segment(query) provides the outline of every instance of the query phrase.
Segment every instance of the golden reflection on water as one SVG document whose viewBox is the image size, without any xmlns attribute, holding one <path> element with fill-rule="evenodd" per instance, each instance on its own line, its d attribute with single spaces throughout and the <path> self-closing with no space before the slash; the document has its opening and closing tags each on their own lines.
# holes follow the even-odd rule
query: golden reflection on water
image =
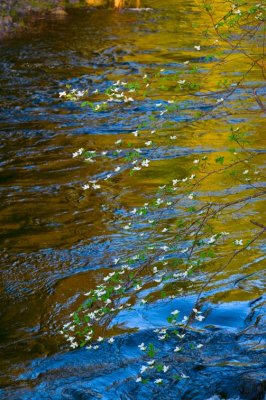
<svg viewBox="0 0 266 400">
<path fill-rule="evenodd" d="M 125 0 L 112 0 L 114 1 L 110 2 L 115 8 L 120 9 L 126 6 L 134 7 L 136 8 L 140 8 L 141 4 L 141 0 L 133 0 L 129 1 Z M 86 4 L 89 6 L 98 7 L 102 7 L 106 6 L 106 3 L 109 3 L 105 0 L 86 0 Z"/>
<path fill-rule="evenodd" d="M 105 171 L 113 170 L 117 162 L 112 157 L 90 164 L 72 158 L 72 152 L 81 147 L 98 151 L 115 149 L 114 141 L 121 137 L 125 143 L 131 142 L 133 147 L 138 146 L 138 140 L 131 135 L 140 121 L 143 111 L 115 110 L 108 120 L 104 114 L 92 116 L 85 110 L 76 109 L 70 104 L 60 105 L 57 98 L 58 82 L 74 78 L 73 84 L 84 87 L 91 78 L 94 89 L 106 81 L 126 80 L 133 81 L 155 69 L 164 68 L 178 75 L 173 81 L 166 76 L 150 85 L 149 92 L 153 101 L 175 99 L 181 104 L 190 101 L 206 106 L 208 99 L 207 92 L 220 90 L 221 80 L 227 79 L 231 83 L 248 70 L 250 64 L 242 54 L 228 55 L 228 47 L 223 43 L 214 43 L 215 37 L 207 38 L 202 35 L 202 29 L 209 26 L 209 21 L 203 12 L 199 12 L 194 1 L 143 1 L 142 7 L 154 7 L 153 11 L 137 14 L 100 10 L 76 17 L 71 25 L 53 25 L 34 42 L 9 42 L 22 54 L 20 64 L 17 60 L 13 66 L 22 83 L 25 76 L 31 77 L 32 68 L 37 76 L 28 83 L 30 89 L 17 88 L 25 93 L 25 104 L 17 106 L 9 97 L 10 108 L 26 108 L 25 115 L 34 115 L 35 121 L 16 122 L 16 118 L 1 127 L 19 133 L 18 137 L 5 139 L 4 147 L 7 163 L 0 172 L 3 183 L 1 219 L 3 278 L 1 289 L 4 306 L 1 317 L 3 350 L 6 375 L 19 373 L 14 367 L 18 362 L 57 352 L 63 341 L 55 334 L 83 298 L 82 294 L 97 285 L 102 277 L 112 265 L 112 261 L 118 254 L 125 257 L 135 252 L 141 241 L 135 236 L 127 236 L 120 227 L 127 219 L 126 211 L 141 205 L 155 193 L 158 186 L 188 175 L 194 158 L 208 151 L 209 161 L 214 161 L 218 152 L 228 157 L 226 149 L 232 145 L 227 141 L 231 124 L 238 124 L 249 133 L 252 147 L 258 151 L 264 148 L 264 114 L 257 108 L 251 93 L 244 95 L 249 85 L 259 86 L 262 79 L 260 67 L 255 67 L 240 91 L 221 107 L 218 114 L 210 114 L 209 118 L 197 123 L 174 121 L 171 129 L 162 129 L 154 139 L 161 150 L 160 156 L 152 162 L 150 168 L 131 177 L 128 169 L 105 184 L 99 192 L 83 191 L 81 187 L 89 179 Z M 211 288 L 217 292 L 206 295 L 213 304 L 256 299 L 264 292 L 261 280 L 262 261 L 256 261 L 262 252 L 258 247 L 258 252 L 243 254 L 211 284 Z M 250 228 L 250 215 L 260 221 L 265 207 L 262 201 L 256 201 L 237 211 L 234 219 L 213 220 L 213 229 L 236 232 L 236 237 L 248 239 L 255 228 Z M 238 197 L 238 191 L 246 192 L 229 175 L 211 177 L 202 185 L 201 199 L 218 198 L 223 201 Z M 176 88 L 176 79 L 187 79 L 197 83 L 198 76 L 184 71 L 182 64 L 186 59 L 203 71 L 211 71 L 200 93 L 193 96 Z M 196 276 L 195 287 L 199 288 L 207 275 L 218 267 L 217 261 L 212 261 Z M 175 156 L 167 157 L 165 137 L 170 134 L 177 135 Z M 228 56 L 227 63 L 220 65 L 203 57 L 216 52 Z M 44 91 L 39 113 L 33 97 L 40 89 L 35 86 L 35 78 Z M 179 283 L 186 295 L 194 294 L 194 289 L 189 288 L 186 282 Z M 241 274 L 252 276 L 246 283 L 234 284 Z M 248 40 L 244 44 L 246 50 L 261 51 Z M 256 157 L 257 169 L 261 169 L 266 157 Z M 160 292 L 155 290 L 149 301 L 160 300 Z M 196 54 L 193 48 L 201 42 L 202 51 Z M 169 284 L 165 289 L 169 294 L 177 289 Z M 186 116 L 193 115 L 198 110 L 188 109 Z M 230 245 L 223 248 L 224 255 L 232 249 Z M 145 94 L 140 92 L 137 99 L 141 102 Z M 175 225 L 175 218 L 169 218 L 169 224 Z M 128 328 L 121 323 L 117 331 Z M 133 6 L 140 7 L 139 0 Z M 121 0 L 115 5 L 121 8 Z"/>
</svg>

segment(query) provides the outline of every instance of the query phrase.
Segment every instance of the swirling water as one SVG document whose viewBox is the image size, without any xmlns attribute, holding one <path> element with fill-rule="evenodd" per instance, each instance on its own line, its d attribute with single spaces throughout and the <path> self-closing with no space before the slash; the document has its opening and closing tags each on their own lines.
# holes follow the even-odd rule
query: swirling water
<svg viewBox="0 0 266 400">
<path fill-rule="evenodd" d="M 167 180 L 181 176 L 188 170 L 193 158 L 224 150 L 227 131 L 223 128 L 224 121 L 232 125 L 245 124 L 252 132 L 252 150 L 263 151 L 263 114 L 257 107 L 251 105 L 248 113 L 240 108 L 241 89 L 233 95 L 227 107 L 199 127 L 181 125 L 184 120 L 189 121 L 193 103 L 189 105 L 187 115 L 174 116 L 177 140 L 172 147 L 161 145 L 155 154 L 146 149 L 147 157 L 154 157 L 150 168 L 141 174 L 130 177 L 127 170 L 117 176 L 103 191 L 84 193 L 82 184 L 115 167 L 112 156 L 104 164 L 98 163 L 88 164 L 72 157 L 72 153 L 80 147 L 100 151 L 112 149 L 116 138 L 132 138 L 132 133 L 161 99 L 159 94 L 149 101 L 100 113 L 94 113 L 91 109 L 74 102 L 61 100 L 58 95 L 68 84 L 76 88 L 103 91 L 117 80 L 141 79 L 143 75 L 157 68 L 177 73 L 188 58 L 201 68 L 212 63 L 190 51 L 201 40 L 200 33 L 204 21 L 200 21 L 197 9 L 193 0 L 185 2 L 147 0 L 141 9 L 126 9 L 119 12 L 111 9 L 94 9 L 84 12 L 72 11 L 66 19 L 47 21 L 44 28 L 32 36 L 26 35 L 0 44 L 0 69 L 1 205 L 1 332 L 1 379 L 3 387 L 13 388 L 31 362 L 66 350 L 58 331 L 80 300 L 80 295 L 96 285 L 104 270 L 112 265 L 115 257 L 127 257 L 141 244 L 138 235 L 127 234 L 121 227 L 127 220 L 128 210 L 140 204 Z M 256 256 L 240 259 L 241 267 L 225 272 L 214 281 L 206 294 L 209 304 L 209 313 L 204 325 L 220 327 L 232 331 L 244 329 L 248 321 L 259 314 L 264 304 L 263 249 L 260 241 Z M 163 326 L 172 304 L 155 301 L 144 307 L 122 313 L 116 318 L 122 332 L 129 332 Z M 260 216 L 263 212 L 263 201 L 252 202 L 247 210 L 238 212 L 236 219 L 228 229 L 236 230 L 240 237 L 247 229 L 247 215 Z M 185 315 L 193 303 L 196 294 L 187 286 L 185 293 L 175 304 Z M 226 196 L 231 194 L 222 180 L 205 189 L 207 194 Z M 248 84 L 260 86 L 260 78 L 253 73 Z M 232 194 L 245 190 L 244 184 L 230 188 Z M 197 101 L 198 110 L 205 109 L 207 105 Z M 140 224 L 136 231 L 146 230 L 147 226 Z M 259 93 L 263 97 L 265 93 L 262 86 Z M 257 166 L 261 169 L 263 156 Z M 19 385 L 27 387 L 27 380 Z M 47 398 L 40 394 L 35 398 Z"/>
</svg>

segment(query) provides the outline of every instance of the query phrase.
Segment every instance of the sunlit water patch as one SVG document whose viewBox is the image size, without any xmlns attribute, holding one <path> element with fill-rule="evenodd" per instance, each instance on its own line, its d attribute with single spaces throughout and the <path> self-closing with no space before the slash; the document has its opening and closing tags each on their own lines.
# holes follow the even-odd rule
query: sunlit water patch
<svg viewBox="0 0 266 400">
<path fill-rule="evenodd" d="M 151 2 L 147 0 L 142 10 L 92 10 L 70 15 L 67 21 L 50 21 L 46 29 L 32 38 L 26 37 L 1 43 L 0 79 L 1 197 L 2 282 L 1 287 L 1 351 L 3 360 L 2 383 L 11 387 L 24 371 L 28 362 L 66 350 L 66 343 L 58 332 L 84 298 L 84 294 L 97 286 L 109 271 L 119 270 L 124 261 L 149 246 L 160 249 L 176 232 L 175 220 L 185 213 L 185 201 L 172 208 L 163 205 L 141 218 L 131 214 L 135 207 L 141 207 L 157 193 L 158 187 L 190 175 L 194 160 L 207 156 L 212 160 L 226 151 L 229 127 L 242 124 L 251 136 L 250 150 L 261 154 L 254 162 L 254 170 L 263 171 L 263 134 L 264 120 L 258 104 L 252 100 L 253 89 L 260 85 L 260 76 L 253 71 L 245 87 L 235 88 L 233 79 L 240 77 L 246 66 L 236 59 L 234 73 L 230 75 L 233 93 L 228 101 L 224 100 L 216 83 L 222 78 L 214 72 L 205 92 L 198 88 L 190 98 L 183 97 L 182 87 L 193 74 L 193 68 L 203 72 L 215 66 L 217 59 L 209 56 L 209 49 L 201 49 L 200 55 L 194 48 L 200 41 L 202 28 L 206 21 L 198 19 L 198 12 L 193 1 L 186 2 L 160 1 Z M 245 328 L 255 315 L 259 317 L 263 308 L 263 266 L 265 262 L 263 246 L 260 241 L 248 260 L 241 254 L 238 262 L 219 274 L 204 292 L 205 321 L 196 325 L 198 329 L 222 327 L 234 333 Z M 166 318 L 174 309 L 181 309 L 181 319 L 189 312 L 200 288 L 216 267 L 215 261 L 203 271 L 197 272 L 192 282 L 181 281 L 174 299 L 161 299 L 162 282 L 152 282 L 147 278 L 138 294 L 132 296 L 135 308 L 121 311 L 111 323 L 115 334 L 167 326 Z M 263 201 L 259 198 L 251 202 L 247 208 L 237 210 L 235 220 L 217 221 L 215 228 L 236 232 L 231 241 L 248 237 L 250 216 L 256 218 L 264 212 Z M 207 198 L 225 199 L 246 191 L 249 186 L 226 177 L 209 181 L 200 193 L 201 200 Z M 117 81 L 139 85 L 138 94 L 130 92 L 135 101 L 111 102 L 107 108 L 96 112 L 90 105 L 81 103 L 93 101 L 99 107 L 106 99 L 106 93 Z M 131 174 L 130 148 L 138 149 L 149 167 Z M 172 261 L 185 256 L 184 247 L 171 249 L 164 261 L 169 263 L 169 270 L 176 268 Z M 95 152 L 95 163 L 72 155 L 80 148 Z M 73 90 L 89 92 L 75 102 L 58 93 Z M 101 190 L 83 190 L 88 181 L 100 182 Z M 155 71 L 160 73 L 160 87 L 152 80 L 145 79 Z M 167 296 L 172 296 L 176 289 L 170 280 L 165 289 Z M 137 368 L 128 366 L 123 378 L 135 376 Z M 206 118 L 198 124 L 194 123 L 196 113 L 206 113 Z M 94 382 L 93 391 L 103 382 L 102 377 Z M 265 91 L 262 87 L 256 92 L 265 99 Z M 140 260 L 134 259 L 131 268 L 137 268 Z M 169 225 L 169 232 L 163 235 L 164 223 Z M 196 400 L 196 389 L 192 387 L 190 395 Z M 171 105 L 180 96 L 177 108 Z M 162 260 L 156 259 L 157 267 L 161 268 Z M 219 101 L 224 104 L 213 113 Z M 153 221 L 163 224 L 154 228 Z M 132 359 L 135 354 L 129 342 Z M 231 250 L 229 244 L 222 252 Z M 175 200 L 169 194 L 168 202 Z M 104 180 L 110 173 L 112 179 Z M 133 134 L 138 129 L 139 137 Z"/>
</svg>

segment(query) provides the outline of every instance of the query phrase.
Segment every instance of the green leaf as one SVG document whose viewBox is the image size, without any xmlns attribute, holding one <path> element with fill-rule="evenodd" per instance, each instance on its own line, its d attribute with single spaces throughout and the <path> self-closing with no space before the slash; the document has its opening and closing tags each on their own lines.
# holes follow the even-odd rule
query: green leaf
<svg viewBox="0 0 266 400">
<path fill-rule="evenodd" d="M 154 358 L 155 354 L 156 354 L 156 350 L 153 344 L 151 343 L 148 344 L 147 354 L 150 358 Z"/>
<path fill-rule="evenodd" d="M 221 156 L 217 158 L 216 157 L 215 162 L 221 164 L 219 165 L 223 165 L 224 161 L 224 156 Z"/>
<path fill-rule="evenodd" d="M 155 367 L 158 372 L 162 372 L 163 370 L 163 364 L 160 364 Z"/>
</svg>

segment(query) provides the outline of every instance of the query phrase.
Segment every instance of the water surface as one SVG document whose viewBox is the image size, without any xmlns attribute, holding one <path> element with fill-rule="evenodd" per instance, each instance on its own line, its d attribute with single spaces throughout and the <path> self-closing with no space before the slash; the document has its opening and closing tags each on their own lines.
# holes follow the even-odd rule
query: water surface
<svg viewBox="0 0 266 400">
<path fill-rule="evenodd" d="M 147 225 L 139 224 L 132 235 L 123 230 L 130 209 L 141 204 L 162 185 L 172 179 L 186 175 L 194 158 L 207 154 L 214 159 L 218 151 L 225 151 L 228 126 L 241 124 L 247 127 L 252 139 L 250 146 L 254 151 L 262 151 L 265 144 L 264 134 L 265 120 L 262 111 L 249 98 L 249 88 L 245 92 L 245 108 L 240 101 L 245 89 L 239 89 L 216 115 L 197 125 L 187 124 L 195 107 L 204 111 L 209 105 L 198 96 L 196 100 L 184 106 L 188 111 L 170 117 L 175 124 L 174 131 L 178 138 L 172 146 L 166 145 L 163 136 L 167 134 L 167 129 L 161 129 L 161 144 L 155 154 L 147 148 L 143 150 L 154 159 L 150 168 L 130 178 L 128 169 L 118 175 L 100 191 L 82 191 L 84 183 L 115 167 L 117 160 L 110 156 L 104 161 L 90 164 L 72 156 L 73 152 L 82 147 L 100 152 L 115 149 L 114 141 L 118 138 L 135 143 L 132 133 L 145 118 L 156 109 L 155 102 L 173 98 L 175 94 L 170 90 L 154 90 L 154 96 L 144 102 L 138 101 L 132 106 L 125 106 L 97 114 L 78 103 L 60 99 L 58 93 L 68 85 L 76 88 L 103 91 L 118 80 L 139 81 L 146 73 L 163 68 L 167 74 L 182 72 L 186 59 L 203 69 L 208 69 L 214 61 L 205 57 L 209 50 L 196 55 L 192 48 L 202 39 L 201 32 L 206 22 L 199 14 L 194 1 L 146 1 L 141 10 L 127 9 L 120 11 L 100 9 L 71 13 L 64 21 L 49 20 L 41 32 L 0 43 L 0 69 L 1 207 L 1 309 L 0 313 L 1 335 L 1 381 L 4 386 L 13 385 L 28 363 L 36 359 L 61 352 L 65 349 L 65 343 L 57 332 L 80 301 L 83 293 L 96 286 L 106 268 L 114 267 L 113 259 L 118 256 L 122 258 L 134 253 L 141 244 L 140 233 L 144 230 L 146 243 L 154 243 L 154 237 L 149 237 Z M 206 293 L 210 310 L 204 325 L 212 325 L 235 331 L 244 328 L 252 310 L 251 302 L 263 295 L 264 286 L 263 273 L 264 257 L 260 241 L 256 252 L 240 257 L 238 263 L 217 277 Z M 172 307 L 182 308 L 184 315 L 195 301 L 195 289 L 185 285 L 185 294 L 173 304 L 160 300 L 155 289 L 152 302 L 135 310 L 121 313 L 117 318 L 120 331 L 127 332 L 136 329 L 152 328 L 165 325 L 165 319 Z M 236 238 L 250 232 L 249 215 L 259 220 L 263 211 L 263 201 L 257 200 L 238 212 L 234 221 L 226 222 L 224 229 L 236 232 Z M 246 186 L 221 179 L 204 188 L 205 195 L 226 196 L 246 190 Z M 250 90 L 261 85 L 261 75 L 255 70 L 249 78 Z M 235 59 L 235 75 L 240 74 L 246 65 Z M 217 91 L 214 73 L 209 88 Z M 200 274 L 195 279 L 199 287 L 205 277 Z M 263 164 L 263 156 L 256 161 L 259 170 Z M 265 97 L 265 89 L 261 86 L 259 94 Z M 263 301 L 259 300 L 259 308 L 263 309 Z M 243 282 L 239 277 L 250 276 Z M 220 220 L 216 226 L 224 227 Z"/>
</svg>

